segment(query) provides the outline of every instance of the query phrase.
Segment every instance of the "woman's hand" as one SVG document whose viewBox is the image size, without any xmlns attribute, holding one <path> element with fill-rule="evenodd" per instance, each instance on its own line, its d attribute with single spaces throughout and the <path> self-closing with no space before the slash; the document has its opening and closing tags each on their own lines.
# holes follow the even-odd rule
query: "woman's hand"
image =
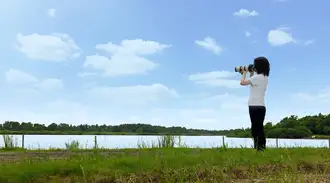
<svg viewBox="0 0 330 183">
<path fill-rule="evenodd" d="M 240 83 L 240 85 L 243 85 L 241 86 L 245 85 L 249 85 L 250 83 L 250 81 L 248 80 L 246 80 L 246 76 L 247 72 L 245 71 L 243 71 L 241 72 L 242 76 Z"/>
<path fill-rule="evenodd" d="M 250 71 L 252 72 L 248 72 L 250 73 L 250 77 L 252 77 L 254 75 L 254 71 Z"/>
</svg>

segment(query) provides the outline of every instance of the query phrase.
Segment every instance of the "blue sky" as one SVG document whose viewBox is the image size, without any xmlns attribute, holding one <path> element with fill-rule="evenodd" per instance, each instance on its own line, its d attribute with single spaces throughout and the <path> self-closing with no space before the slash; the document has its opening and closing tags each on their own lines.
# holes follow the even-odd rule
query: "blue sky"
<svg viewBox="0 0 330 183">
<path fill-rule="evenodd" d="M 167 126 L 184 126 L 190 128 L 221 129 L 250 127 L 247 107 L 248 87 L 239 86 L 240 75 L 232 71 L 235 66 L 251 64 L 256 56 L 266 56 L 271 62 L 271 72 L 266 99 L 267 107 L 267 121 L 277 122 L 285 116 L 292 114 L 300 116 L 322 112 L 329 113 L 330 93 L 329 82 L 325 69 L 329 67 L 330 52 L 326 50 L 329 42 L 330 25 L 325 22 L 330 13 L 326 7 L 330 7 L 330 2 L 324 0 L 306 1 L 289 0 L 283 1 L 274 0 L 190 1 L 113 0 L 85 1 L 25 1 L 11 0 L 0 7 L 0 17 L 1 35 L 0 50 L 3 56 L 0 72 L 2 73 L 0 115 L 2 120 L 32 121 L 47 124 L 51 122 L 78 124 L 84 123 L 95 124 L 146 123 Z"/>
</svg>

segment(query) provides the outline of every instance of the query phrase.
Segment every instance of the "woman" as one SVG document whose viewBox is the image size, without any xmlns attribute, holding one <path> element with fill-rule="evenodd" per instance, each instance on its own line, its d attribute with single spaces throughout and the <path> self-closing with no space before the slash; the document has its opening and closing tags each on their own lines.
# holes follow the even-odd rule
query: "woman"
<svg viewBox="0 0 330 183">
<path fill-rule="evenodd" d="M 270 65 L 268 60 L 264 57 L 259 57 L 254 60 L 254 66 L 256 74 L 255 76 L 253 70 L 250 74 L 250 78 L 246 79 L 246 71 L 241 71 L 242 77 L 240 84 L 244 86 L 249 84 L 250 88 L 250 94 L 248 102 L 250 119 L 251 121 L 251 127 L 252 135 L 254 139 L 254 148 L 260 151 L 264 150 L 266 147 L 266 142 L 263 123 L 265 118 L 266 110 L 264 99 L 266 90 L 268 85 L 268 78 L 270 70 Z"/>
</svg>

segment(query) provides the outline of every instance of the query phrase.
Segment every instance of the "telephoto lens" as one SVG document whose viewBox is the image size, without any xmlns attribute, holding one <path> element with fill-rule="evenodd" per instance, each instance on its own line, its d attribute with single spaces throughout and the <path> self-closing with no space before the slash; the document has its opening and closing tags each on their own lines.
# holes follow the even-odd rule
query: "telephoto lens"
<svg viewBox="0 0 330 183">
<path fill-rule="evenodd" d="M 241 72 L 242 71 L 242 67 L 244 66 L 238 66 L 236 67 L 235 68 L 235 72 Z"/>
<path fill-rule="evenodd" d="M 239 66 L 235 67 L 235 72 L 240 72 L 244 71 L 249 72 L 254 72 L 255 70 L 254 66 L 255 65 L 251 64 L 247 66 Z"/>
</svg>

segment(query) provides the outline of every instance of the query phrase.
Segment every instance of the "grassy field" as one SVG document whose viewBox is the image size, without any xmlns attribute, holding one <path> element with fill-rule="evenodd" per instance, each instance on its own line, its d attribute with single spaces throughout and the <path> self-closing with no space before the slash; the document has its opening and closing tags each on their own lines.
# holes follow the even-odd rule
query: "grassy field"
<svg viewBox="0 0 330 183">
<path fill-rule="evenodd" d="M 317 139 L 330 139 L 330 135 L 313 135 L 312 138 Z"/>
<path fill-rule="evenodd" d="M 207 182 L 211 183 L 220 182 L 313 182 L 321 183 L 330 180 L 330 148 L 276 148 L 268 149 L 263 152 L 257 152 L 253 149 L 244 148 L 230 149 L 225 146 L 217 148 L 208 149 L 186 148 L 182 145 L 178 148 L 174 148 L 174 137 L 167 136 L 160 139 L 152 145 L 141 143 L 138 149 L 84 149 L 80 149 L 77 141 L 66 144 L 66 149 L 38 150 L 26 150 L 13 146 L 12 139 L 7 138 L 5 144 L 7 146 L 0 151 L 0 183 L 42 183 L 46 182 L 61 183 L 121 183 L 147 183 L 155 182 L 163 183 L 186 182 Z"/>
<path fill-rule="evenodd" d="M 33 183 L 52 182 L 56 183 L 75 182 L 111 183 L 112 182 L 142 182 L 140 183 L 152 182 L 223 182 L 325 182 L 330 179 L 330 150 L 325 148 L 323 149 L 301 148 L 287 149 L 268 149 L 263 152 L 257 152 L 252 149 L 229 149 L 225 148 L 205 149 L 171 148 L 148 148 L 144 149 L 114 150 L 93 150 L 85 151 L 81 150 L 75 151 L 63 151 L 62 157 L 59 153 L 56 154 L 45 151 L 37 153 L 38 159 L 27 156 L 37 152 L 12 152 L 11 157 L 16 157 L 15 161 L 3 158 L 0 165 L 0 183 L 12 183 L 29 182 Z M 0 153 L 0 157 L 5 157 Z"/>
</svg>

